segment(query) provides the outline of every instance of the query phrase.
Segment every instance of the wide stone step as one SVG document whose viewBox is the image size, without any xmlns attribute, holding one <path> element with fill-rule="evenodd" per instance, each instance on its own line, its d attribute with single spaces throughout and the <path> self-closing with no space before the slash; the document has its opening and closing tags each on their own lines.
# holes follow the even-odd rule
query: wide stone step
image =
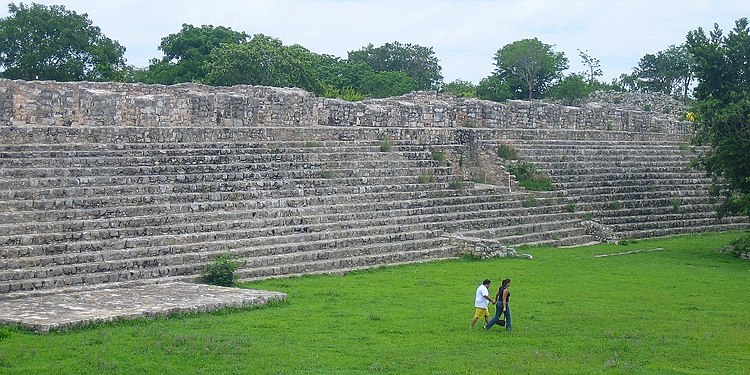
<svg viewBox="0 0 750 375">
<path fill-rule="evenodd" d="M 242 281 L 251 281 L 262 279 L 325 273 L 334 273 L 339 274 L 355 270 L 371 268 L 386 265 L 392 266 L 402 264 L 417 263 L 457 257 L 453 247 L 445 246 L 430 248 L 426 248 L 422 246 L 417 246 L 412 250 L 383 252 L 372 255 L 363 255 L 330 260 L 296 263 L 278 266 L 264 267 L 249 269 L 242 269 L 237 271 L 238 278 Z"/>
<path fill-rule="evenodd" d="M 392 244 L 402 241 L 415 241 L 437 237 L 433 231 L 425 231 L 403 232 L 330 239 L 300 243 L 267 245 L 255 247 L 226 247 L 224 243 L 219 243 L 217 247 L 208 249 L 205 245 L 198 252 L 171 253 L 160 256 L 141 256 L 135 259 L 104 261 L 74 265 L 29 268 L 14 270 L 0 271 L 0 292 L 4 292 L 103 282 L 119 282 L 136 279 L 195 274 L 208 264 L 209 259 L 219 254 L 229 252 L 241 259 L 260 257 L 275 259 L 284 254 L 295 254 L 290 256 L 299 258 L 319 258 L 321 249 L 347 249 L 351 247 L 363 247 L 381 244 Z M 334 253 L 328 252 L 329 256 Z"/>
<path fill-rule="evenodd" d="M 708 232 L 716 232 L 731 231 L 746 230 L 750 227 L 750 223 L 709 224 L 711 223 L 703 225 L 683 226 L 679 226 L 633 230 L 624 231 L 617 234 L 622 238 L 620 239 L 636 239 L 662 237 L 683 234 L 690 234 Z"/>
<path fill-rule="evenodd" d="M 202 201 L 198 200 L 163 204 L 147 204 L 128 206 L 121 205 L 111 208 L 98 206 L 55 210 L 51 205 L 37 205 L 38 210 L 34 210 L 35 201 L 30 201 L 14 211 L 0 213 L 0 223 L 28 225 L 29 222 L 70 221 L 84 222 L 95 221 L 113 222 L 118 225 L 108 225 L 119 227 L 119 219 L 129 221 L 144 216 L 154 217 L 158 220 L 165 216 L 180 215 L 199 218 L 201 214 L 211 215 L 217 212 L 226 213 L 241 212 L 252 217 L 279 216 L 283 209 L 291 210 L 288 216 L 301 214 L 306 210 L 320 210 L 315 206 L 327 205 L 333 207 L 326 207 L 327 212 L 337 211 L 349 204 L 379 202 L 409 205 L 411 201 L 431 203 L 430 199 L 448 199 L 461 200 L 465 203 L 487 200 L 486 194 L 479 195 L 467 194 L 470 190 L 447 189 L 447 183 L 431 183 L 423 184 L 383 185 L 344 187 L 335 187 L 316 189 L 282 190 L 285 194 L 274 194 L 274 191 L 249 191 L 230 193 L 228 201 L 219 199 Z M 515 193 L 507 196 L 514 197 Z"/>
<path fill-rule="evenodd" d="M 170 225 L 134 225 L 129 229 L 120 227 L 97 230 L 83 230 L 79 227 L 63 232 L 38 231 L 20 235 L 0 236 L 0 240 L 6 247 L 0 251 L 3 258 L 21 255 L 31 252 L 44 254 L 45 247 L 60 251 L 59 244 L 75 250 L 90 248 L 92 241 L 101 240 L 128 242 L 131 247 L 140 243 L 157 243 L 168 240 L 159 240 L 160 236 L 191 235 L 241 231 L 245 236 L 286 235 L 301 233 L 310 233 L 351 228 L 363 228 L 393 225 L 431 224 L 439 229 L 448 230 L 465 227 L 485 227 L 517 222 L 517 218 L 506 221 L 504 217 L 523 216 L 524 220 L 554 220 L 553 216 L 569 215 L 573 213 L 557 213 L 564 208 L 546 206 L 526 208 L 520 200 L 483 201 L 466 205 L 458 196 L 457 199 L 434 199 L 430 205 L 429 201 L 415 200 L 412 205 L 402 201 L 378 203 L 372 203 L 370 207 L 346 210 L 336 213 L 303 216 L 298 212 L 292 212 L 262 219 L 251 217 L 244 217 L 247 221 L 235 220 L 198 221 L 188 224 L 177 218 L 170 218 Z"/>
</svg>

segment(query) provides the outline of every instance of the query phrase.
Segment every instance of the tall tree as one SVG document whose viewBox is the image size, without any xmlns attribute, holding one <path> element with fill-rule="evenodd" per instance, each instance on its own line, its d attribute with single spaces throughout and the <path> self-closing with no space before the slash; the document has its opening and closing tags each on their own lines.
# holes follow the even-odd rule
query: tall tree
<svg viewBox="0 0 750 375">
<path fill-rule="evenodd" d="M 108 38 L 88 18 L 88 14 L 78 14 L 60 5 L 45 6 L 38 4 L 27 6 L 22 3 L 18 5 L 11 3 L 8 7 L 10 16 L 0 19 L 0 76 L 11 79 L 72 81 L 87 80 L 95 81 L 118 80 L 122 78 L 121 72 L 125 65 L 124 55 L 125 49 L 118 42 Z"/>
<path fill-rule="evenodd" d="M 582 63 L 586 66 L 587 70 L 582 76 L 586 77 L 589 83 L 596 82 L 597 78 L 603 75 L 603 73 L 599 59 L 593 57 L 588 54 L 588 51 L 584 51 L 578 50 Z"/>
<path fill-rule="evenodd" d="M 695 90 L 696 101 L 694 105 L 695 116 L 698 129 L 698 141 L 707 144 L 710 148 L 697 160 L 714 179 L 714 194 L 723 196 L 724 200 L 719 210 L 719 216 L 732 213 L 750 216 L 750 33 L 747 18 L 741 18 L 735 22 L 735 27 L 725 36 L 719 26 L 715 25 L 713 30 L 707 34 L 700 27 L 687 35 L 687 48 L 693 59 L 693 67 L 698 84 Z"/>
<path fill-rule="evenodd" d="M 550 84 L 556 79 L 561 77 L 562 71 L 568 68 L 568 60 L 562 52 L 554 52 L 552 45 L 544 44 L 536 38 L 520 40 L 507 45 L 498 50 L 495 57 L 496 74 L 509 82 L 515 79 L 525 84 L 523 88 L 529 100 L 542 95 Z"/>
<path fill-rule="evenodd" d="M 677 97 L 682 96 L 686 101 L 693 78 L 693 72 L 691 68 L 691 56 L 684 45 L 677 46 L 671 45 L 665 51 L 660 51 L 655 54 L 647 54 L 640 59 L 638 66 L 634 69 L 633 76 L 635 87 L 638 91 L 660 93 Z"/>
<path fill-rule="evenodd" d="M 248 36 L 245 32 L 238 32 L 222 26 L 215 27 L 211 25 L 205 25 L 198 27 L 184 23 L 179 32 L 162 38 L 159 48 L 165 54 L 160 60 L 152 59 L 148 72 L 148 78 L 151 83 L 172 84 L 186 82 L 192 82 L 204 80 L 207 74 L 206 63 L 212 50 L 224 44 L 238 44 L 247 40 Z"/>
<path fill-rule="evenodd" d="M 235 85 L 239 84 L 262 85 L 281 87 L 298 87 L 316 93 L 321 93 L 323 88 L 318 79 L 315 64 L 320 59 L 317 55 L 298 45 L 286 46 L 279 40 L 262 34 L 257 34 L 247 42 L 236 44 L 225 44 L 218 48 L 213 49 L 206 66 L 208 73 L 205 80 L 208 84 L 219 85 Z"/>
<path fill-rule="evenodd" d="M 418 89 L 425 90 L 439 90 L 443 78 L 439 61 L 435 55 L 432 47 L 425 47 L 413 44 L 402 44 L 396 41 L 376 48 L 371 44 L 356 51 L 348 51 L 348 59 L 350 63 L 365 62 L 377 73 L 388 71 L 394 72 L 401 71 L 419 83 Z"/>
</svg>

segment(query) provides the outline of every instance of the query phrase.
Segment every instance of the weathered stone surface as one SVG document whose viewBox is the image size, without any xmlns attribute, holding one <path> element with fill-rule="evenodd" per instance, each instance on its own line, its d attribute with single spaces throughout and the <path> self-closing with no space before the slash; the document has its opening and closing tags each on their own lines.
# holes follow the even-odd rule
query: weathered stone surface
<svg viewBox="0 0 750 375">
<path fill-rule="evenodd" d="M 280 301 L 286 299 L 286 294 L 278 292 L 222 287 L 178 282 L 114 288 L 60 292 L 53 294 L 21 296 L 14 298 L 0 298 L 0 324 L 18 324 L 39 332 L 70 328 L 88 324 L 124 319 L 164 316 L 176 313 L 192 313 L 212 311 L 224 308 L 240 308 L 261 305 L 273 301 Z"/>
</svg>

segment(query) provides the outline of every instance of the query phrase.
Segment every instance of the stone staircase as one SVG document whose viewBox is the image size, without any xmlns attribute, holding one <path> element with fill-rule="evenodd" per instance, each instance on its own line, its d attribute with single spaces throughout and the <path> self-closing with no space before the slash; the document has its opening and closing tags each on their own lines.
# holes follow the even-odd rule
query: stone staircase
<svg viewBox="0 0 750 375">
<path fill-rule="evenodd" d="M 456 249 L 448 244 L 445 234 L 484 230 L 499 226 L 517 226 L 515 243 L 520 243 L 533 223 L 555 217 L 556 207 L 524 207 L 523 200 L 529 194 L 495 187 L 477 187 L 469 181 L 460 182 L 453 169 L 433 159 L 431 146 L 412 141 L 397 142 L 392 150 L 382 151 L 382 140 L 261 141 L 147 142 L 116 143 L 111 134 L 145 132 L 137 127 L 124 130 L 99 128 L 98 142 L 56 142 L 57 136 L 45 142 L 11 142 L 0 146 L 0 292 L 8 293 L 139 282 L 192 281 L 214 257 L 228 252 L 244 264 L 237 274 L 242 280 L 321 272 L 336 272 L 382 265 L 455 257 Z M 81 129 L 71 129 L 65 139 L 75 140 Z M 314 131 L 299 129 L 300 139 L 313 136 Z M 129 140 L 139 138 L 134 134 L 127 134 Z"/>
<path fill-rule="evenodd" d="M 658 141 L 618 140 L 557 140 L 548 138 L 543 140 L 523 139 L 507 139 L 500 141 L 513 145 L 518 151 L 520 158 L 532 162 L 551 177 L 558 192 L 575 205 L 575 210 L 612 229 L 619 238 L 644 238 L 705 231 L 717 231 L 743 229 L 748 227 L 748 220 L 740 217 L 726 217 L 720 220 L 716 219 L 716 203 L 708 194 L 711 181 L 702 171 L 690 169 L 690 162 L 695 154 L 686 143 L 666 139 Z"/>
</svg>

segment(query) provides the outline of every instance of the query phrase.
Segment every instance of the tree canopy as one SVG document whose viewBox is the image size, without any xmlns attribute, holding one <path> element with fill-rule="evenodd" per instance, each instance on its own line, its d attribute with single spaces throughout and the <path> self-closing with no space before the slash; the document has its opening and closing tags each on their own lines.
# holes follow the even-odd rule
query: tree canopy
<svg viewBox="0 0 750 375">
<path fill-rule="evenodd" d="M 554 80 L 561 77 L 563 71 L 568 68 L 568 60 L 562 52 L 554 52 L 553 46 L 541 42 L 537 38 L 520 40 L 504 46 L 496 52 L 495 57 L 496 74 L 508 83 L 512 92 L 523 91 L 527 96 L 529 100 L 540 97 Z"/>
<path fill-rule="evenodd" d="M 676 97 L 682 97 L 686 101 L 693 78 L 693 72 L 691 68 L 691 56 L 684 45 L 677 46 L 671 45 L 666 50 L 660 51 L 655 54 L 646 54 L 640 59 L 631 76 L 625 75 L 621 77 L 623 83 L 631 90 L 644 92 L 659 93 Z"/>
<path fill-rule="evenodd" d="M 148 76 L 151 83 L 170 84 L 201 81 L 207 76 L 206 64 L 213 49 L 226 44 L 238 44 L 247 40 L 248 36 L 245 32 L 238 32 L 222 26 L 215 27 L 211 25 L 205 25 L 198 27 L 184 23 L 178 33 L 169 35 L 161 39 L 159 50 L 163 51 L 164 55 L 160 60 L 152 59 Z"/>
<path fill-rule="evenodd" d="M 414 44 L 404 44 L 397 42 L 387 43 L 379 47 L 375 47 L 371 44 L 358 50 L 348 52 L 348 59 L 349 63 L 366 62 L 376 73 L 383 72 L 403 72 L 417 82 L 419 90 L 438 90 L 442 82 L 443 78 L 439 61 L 435 55 L 432 47 L 425 47 Z"/>
<path fill-rule="evenodd" d="M 692 67 L 698 80 L 698 84 L 694 92 L 696 100 L 694 107 L 696 122 L 698 129 L 698 141 L 708 145 L 709 149 L 697 160 L 715 180 L 713 193 L 724 198 L 718 215 L 733 214 L 750 215 L 750 30 L 747 17 L 735 21 L 735 26 L 726 36 L 717 24 L 708 34 L 700 27 L 687 35 L 687 48 L 693 59 Z"/>
<path fill-rule="evenodd" d="M 38 4 L 27 6 L 22 3 L 18 6 L 12 3 L 8 5 L 10 16 L 0 19 L 0 76 L 11 79 L 73 81 L 88 80 L 92 81 L 121 80 L 121 70 L 125 67 L 124 53 L 125 49 L 118 42 L 108 38 L 88 18 L 87 14 L 78 14 L 60 5 L 45 6 Z"/>
<path fill-rule="evenodd" d="M 256 34 L 252 39 L 246 42 L 235 44 L 225 44 L 218 48 L 213 49 L 206 65 L 207 74 L 205 80 L 208 84 L 226 86 L 239 84 L 262 85 L 282 87 L 297 87 L 316 93 L 322 93 L 322 87 L 316 76 L 315 65 L 318 60 L 318 56 L 298 45 L 286 46 L 279 40 L 262 34 Z"/>
</svg>

